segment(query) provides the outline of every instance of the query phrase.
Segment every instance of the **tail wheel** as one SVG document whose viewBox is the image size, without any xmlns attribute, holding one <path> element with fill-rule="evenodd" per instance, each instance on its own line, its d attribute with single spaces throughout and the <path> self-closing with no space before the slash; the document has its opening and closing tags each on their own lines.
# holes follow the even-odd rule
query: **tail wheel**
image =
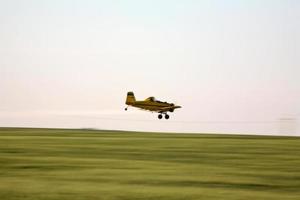
<svg viewBox="0 0 300 200">
<path fill-rule="evenodd" d="M 169 119 L 169 115 L 167 113 L 165 116 L 165 119 Z"/>
<path fill-rule="evenodd" d="M 159 114 L 158 117 L 158 119 L 162 119 L 163 115 L 162 117 L 162 114 Z"/>
</svg>

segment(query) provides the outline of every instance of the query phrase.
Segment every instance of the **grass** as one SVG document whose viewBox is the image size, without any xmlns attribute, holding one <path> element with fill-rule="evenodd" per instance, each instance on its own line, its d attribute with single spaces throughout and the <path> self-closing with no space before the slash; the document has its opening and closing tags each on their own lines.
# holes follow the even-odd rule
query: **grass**
<svg viewBox="0 0 300 200">
<path fill-rule="evenodd" d="M 246 199 L 265 200 L 269 199 L 278 200 L 300 199 L 300 138 L 286 137 L 222 135 L 145 133 L 129 132 L 82 130 L 46 129 L 34 129 L 0 128 L 0 200 L 78 200 L 87 199 L 95 200 L 99 199 L 108 200 L 116 199 L 121 200 L 155 200 L 159 199 L 172 200 L 226 199 L 237 200 Z"/>
</svg>

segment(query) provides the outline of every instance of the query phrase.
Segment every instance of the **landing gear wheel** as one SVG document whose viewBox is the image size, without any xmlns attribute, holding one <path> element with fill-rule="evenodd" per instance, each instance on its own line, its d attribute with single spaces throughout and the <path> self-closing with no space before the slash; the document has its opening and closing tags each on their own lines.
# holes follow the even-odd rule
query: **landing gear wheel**
<svg viewBox="0 0 300 200">
<path fill-rule="evenodd" d="M 158 117 L 158 119 L 162 119 L 163 115 L 162 117 L 162 114 L 159 114 Z"/>
<path fill-rule="evenodd" d="M 129 110 L 127 109 L 129 108 L 125 108 L 125 111 Z"/>
<path fill-rule="evenodd" d="M 169 119 L 169 115 L 167 114 L 165 114 L 165 119 Z"/>
</svg>

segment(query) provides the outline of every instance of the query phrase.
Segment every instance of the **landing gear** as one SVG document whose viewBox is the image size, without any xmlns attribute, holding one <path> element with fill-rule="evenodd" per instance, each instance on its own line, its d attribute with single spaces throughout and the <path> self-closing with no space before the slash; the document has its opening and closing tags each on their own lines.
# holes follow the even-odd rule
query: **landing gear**
<svg viewBox="0 0 300 200">
<path fill-rule="evenodd" d="M 162 119 L 163 118 L 163 114 L 165 115 L 165 117 L 164 115 L 165 119 L 169 119 L 169 115 L 167 113 L 161 113 L 158 115 L 158 119 Z"/>
<path fill-rule="evenodd" d="M 126 107 L 125 110 L 126 111 L 129 109 Z"/>
<path fill-rule="evenodd" d="M 163 115 L 162 117 L 162 114 L 159 114 L 158 117 L 158 119 L 162 119 Z"/>
<path fill-rule="evenodd" d="M 167 119 L 169 119 L 169 115 L 167 114 L 165 114 L 165 119 L 169 120 Z"/>
</svg>

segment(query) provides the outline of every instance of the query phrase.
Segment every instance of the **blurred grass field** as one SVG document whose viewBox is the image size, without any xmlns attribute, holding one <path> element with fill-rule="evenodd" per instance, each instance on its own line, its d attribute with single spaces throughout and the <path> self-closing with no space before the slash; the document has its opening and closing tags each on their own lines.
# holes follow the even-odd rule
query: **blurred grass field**
<svg viewBox="0 0 300 200">
<path fill-rule="evenodd" d="M 85 130 L 0 128 L 0 200 L 80 200 L 84 199 L 95 200 L 99 199 L 108 200 L 118 199 L 123 200 L 152 200 L 163 199 L 167 200 L 232 199 L 279 200 L 300 199 L 300 138 L 285 137 L 224 135 L 147 133 Z"/>
</svg>

